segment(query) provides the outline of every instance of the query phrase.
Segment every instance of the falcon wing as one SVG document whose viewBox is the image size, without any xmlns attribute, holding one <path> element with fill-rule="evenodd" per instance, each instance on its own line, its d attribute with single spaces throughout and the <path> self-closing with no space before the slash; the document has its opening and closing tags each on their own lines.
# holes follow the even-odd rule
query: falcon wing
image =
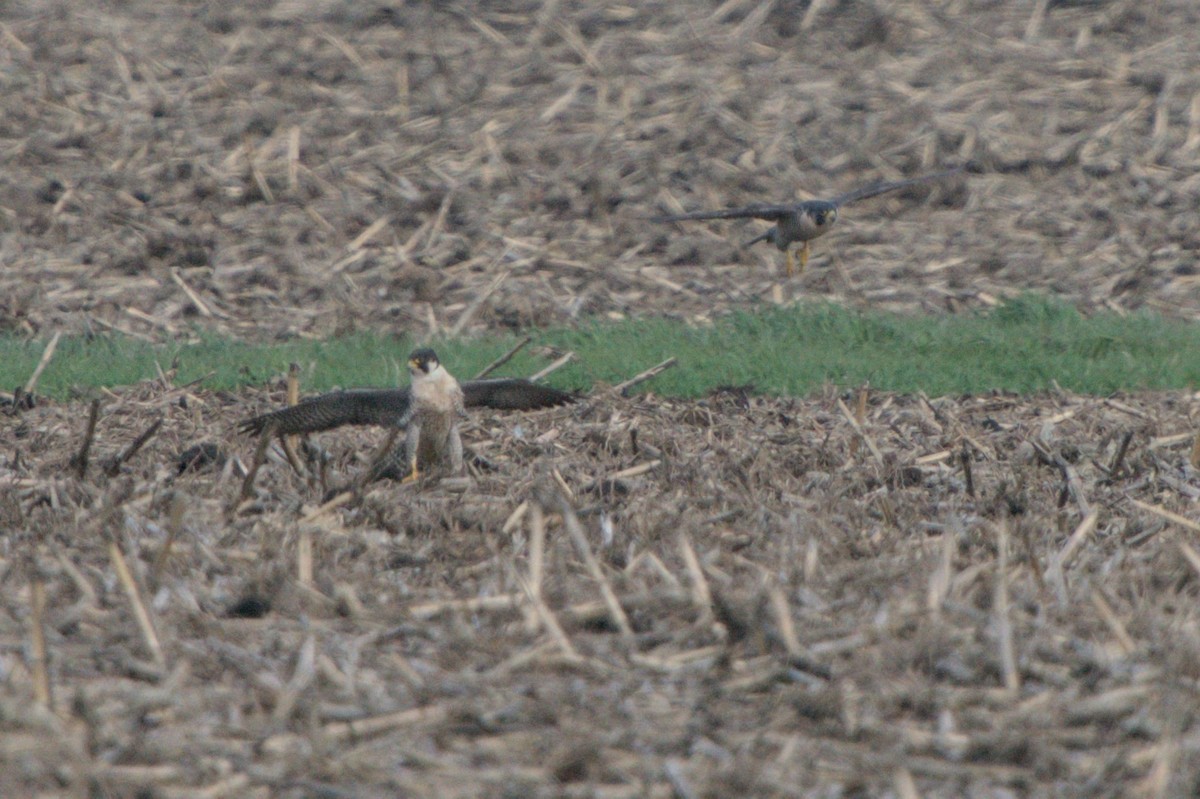
<svg viewBox="0 0 1200 799">
<path fill-rule="evenodd" d="M 404 427 L 407 423 L 410 401 L 409 388 L 396 389 L 361 389 L 332 392 L 305 399 L 295 405 L 257 416 L 242 422 L 238 428 L 244 433 L 259 434 L 270 424 L 275 424 L 277 434 L 286 435 L 318 432 L 345 425 L 375 425 L 387 427 Z"/>
<path fill-rule="evenodd" d="M 297 404 L 248 419 L 239 425 L 240 432 L 258 435 L 270 424 L 275 424 L 277 435 L 314 433 L 346 425 L 371 425 L 400 428 L 407 427 L 410 408 L 410 391 L 406 387 L 398 389 L 361 389 L 332 392 L 305 399 Z M 468 381 L 461 383 L 464 407 L 484 407 L 506 410 L 529 410 L 574 402 L 576 395 L 522 379 L 506 378 Z"/>
<path fill-rule="evenodd" d="M 699 211 L 682 214 L 652 217 L 650 221 L 659 222 L 673 222 L 689 220 L 723 219 L 734 218 L 755 218 L 776 221 L 785 216 L 796 211 L 799 203 L 778 205 L 762 204 L 755 204 L 738 208 L 709 211 Z"/>
<path fill-rule="evenodd" d="M 954 169 L 904 180 L 879 182 L 865 186 L 835 197 L 829 201 L 835 205 L 840 206 L 911 186 L 936 181 L 961 172 L 961 168 Z"/>
<path fill-rule="evenodd" d="M 555 406 L 575 401 L 577 395 L 535 383 L 525 379 L 507 378 L 465 381 L 461 383 L 466 407 L 484 407 L 507 410 L 527 410 Z"/>
</svg>

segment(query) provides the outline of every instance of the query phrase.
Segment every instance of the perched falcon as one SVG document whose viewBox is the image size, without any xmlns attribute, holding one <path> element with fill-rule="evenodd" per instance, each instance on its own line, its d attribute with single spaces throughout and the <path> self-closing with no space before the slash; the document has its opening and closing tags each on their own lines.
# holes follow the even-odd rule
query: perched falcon
<svg viewBox="0 0 1200 799">
<path fill-rule="evenodd" d="M 428 348 L 420 348 L 411 353 L 408 363 L 411 378 L 410 389 L 410 410 L 407 420 L 405 452 L 408 469 L 407 481 L 418 479 L 422 468 L 428 470 L 439 465 L 448 466 L 452 475 L 461 472 L 463 464 L 463 451 L 458 424 L 459 419 L 466 416 L 464 394 L 457 380 L 441 365 L 435 352 Z"/>
<path fill-rule="evenodd" d="M 411 380 L 410 386 L 398 389 L 362 389 L 331 392 L 306 399 L 294 405 L 254 417 L 241 423 L 240 431 L 259 435 L 270 425 L 278 436 L 318 432 L 345 425 L 370 425 L 406 429 L 405 453 L 410 480 L 437 464 L 447 464 L 453 473 L 462 469 L 462 445 L 457 423 L 467 407 L 523 410 L 550 407 L 574 401 L 576 395 L 521 379 L 505 378 L 467 381 L 461 384 L 443 367 L 433 349 L 419 348 L 411 353 L 408 363 Z"/>
<path fill-rule="evenodd" d="M 749 246 L 764 240 L 773 243 L 786 255 L 788 276 L 804 272 L 809 257 L 810 241 L 828 232 L 837 220 L 840 206 L 911 186 L 939 180 L 958 173 L 960 168 L 910 179 L 875 183 L 827 200 L 810 200 L 796 203 L 775 205 L 755 204 L 737 208 L 654 217 L 653 222 L 738 218 L 757 218 L 775 222 L 775 226 L 742 246 Z M 799 271 L 795 270 L 791 244 L 801 242 Z"/>
</svg>

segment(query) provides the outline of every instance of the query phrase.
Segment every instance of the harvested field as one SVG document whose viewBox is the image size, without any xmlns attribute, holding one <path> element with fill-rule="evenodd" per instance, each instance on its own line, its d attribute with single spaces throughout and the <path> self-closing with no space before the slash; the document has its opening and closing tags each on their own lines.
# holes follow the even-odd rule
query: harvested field
<svg viewBox="0 0 1200 799">
<path fill-rule="evenodd" d="M 247 336 L 320 335 L 361 326 L 422 335 L 454 326 L 467 306 L 491 287 L 487 302 L 462 326 L 469 331 L 566 323 L 589 316 L 664 313 L 699 321 L 732 306 L 817 297 L 905 310 L 979 308 L 1020 290 L 1051 291 L 1087 307 L 1150 308 L 1196 317 L 1200 206 L 1200 7 L 1190 0 L 1156 2 L 723 2 L 389 4 L 344 0 L 232 3 L 93 3 L 84 11 L 66 1 L 7 3 L 3 10 L 0 139 L 4 149 L 0 331 L 122 331 L 159 338 L 199 326 Z M 758 223 L 649 224 L 652 213 L 832 195 L 873 181 L 971 163 L 963 182 L 853 205 L 819 246 L 809 274 L 783 283 L 781 257 L 769 246 L 739 251 Z"/>
<path fill-rule="evenodd" d="M 465 431 L 466 444 L 490 464 L 469 480 L 370 485 L 359 500 L 319 512 L 325 486 L 297 474 L 274 447 L 248 501 L 239 504 L 240 469 L 255 447 L 232 424 L 268 398 L 207 395 L 146 383 L 105 403 L 85 480 L 70 472 L 86 421 L 72 405 L 41 405 L 0 427 L 1 523 L 6 529 L 0 640 L 5 641 L 0 793 L 122 796 L 942 796 L 1185 796 L 1200 786 L 1196 521 L 1171 519 L 1194 509 L 1200 479 L 1190 465 L 1196 397 L 1160 396 L 933 399 L 881 395 L 767 400 L 729 391 L 697 403 L 597 395 L 572 407 L 520 415 L 476 414 Z M 339 430 L 317 438 L 329 450 L 328 485 L 343 484 L 364 469 L 382 433 Z M 43 630 L 54 714 L 32 703 L 39 680 L 28 644 L 32 628 Z M 178 452 L 206 440 L 231 456 L 225 464 L 178 475 Z M 156 637 L 151 645 L 113 564 L 113 544 L 125 555 Z M 102 466 L 162 414 L 162 430 L 112 478 Z M 37 590 L 45 611 L 30 612 Z"/>
<path fill-rule="evenodd" d="M 507 796 L 651 797 L 1192 796 L 1200 790 L 1196 394 L 932 398 L 853 393 L 767 400 L 735 388 L 695 403 L 597 392 L 571 407 L 523 415 L 473 414 L 465 438 L 481 459 L 469 479 L 375 484 L 337 507 L 320 508 L 325 493 L 360 474 L 385 436 L 371 429 L 324 433 L 315 440 L 330 453 L 322 476 L 297 473 L 274 445 L 244 501 L 238 501 L 255 442 L 234 435 L 236 421 L 283 401 L 280 387 L 220 395 L 173 383 L 164 379 L 103 394 L 87 470 L 77 468 L 90 407 L 75 401 L 0 411 L 0 796 L 276 797 Z M 0 332 L 43 335 L 116 331 L 157 341 L 203 329 L 257 340 L 371 329 L 422 337 L 454 330 L 476 334 L 616 316 L 661 315 L 701 322 L 729 309 L 816 297 L 884 309 L 962 312 L 1029 288 L 1093 307 L 1200 316 L 1200 8 L 1194 2 L 914 2 L 375 3 L 349 0 L 166 4 L 17 1 L 0 6 Z M 756 223 L 650 224 L 651 214 L 817 196 L 966 163 L 962 180 L 851 206 L 800 279 L 785 281 L 774 249 L 739 250 Z M 226 459 L 179 474 L 180 452 L 213 443 Z M 144 447 L 111 471 L 106 466 L 161 418 Z"/>
</svg>

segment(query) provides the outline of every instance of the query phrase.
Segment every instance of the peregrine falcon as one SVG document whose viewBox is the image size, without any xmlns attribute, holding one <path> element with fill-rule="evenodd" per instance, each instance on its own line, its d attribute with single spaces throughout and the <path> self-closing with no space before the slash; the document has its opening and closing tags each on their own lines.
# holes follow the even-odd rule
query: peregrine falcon
<svg viewBox="0 0 1200 799">
<path fill-rule="evenodd" d="M 410 386 L 398 389 L 362 389 L 331 392 L 306 399 L 295 405 L 257 416 L 242 422 L 239 427 L 243 433 L 260 434 L 271 424 L 279 436 L 323 431 L 344 425 L 373 425 L 406 429 L 407 480 L 417 478 L 421 472 L 439 464 L 447 464 L 454 473 L 462 469 L 462 445 L 457 423 L 467 407 L 525 410 L 554 406 L 574 401 L 576 395 L 521 379 L 504 378 L 467 381 L 461 384 L 443 367 L 433 349 L 417 348 L 409 357 Z"/>
<path fill-rule="evenodd" d="M 463 464 L 463 451 L 458 425 L 459 418 L 466 416 L 464 394 L 457 380 L 441 365 L 435 352 L 428 348 L 419 348 L 411 353 L 408 364 L 411 377 L 410 392 L 410 411 L 407 421 L 405 452 L 409 471 L 406 480 L 418 479 L 422 467 L 427 470 L 439 464 L 447 465 L 452 475 L 461 472 Z"/>
<path fill-rule="evenodd" d="M 746 247 L 765 240 L 772 243 L 786 255 L 787 275 L 802 274 L 807 264 L 810 250 L 810 241 L 828 232 L 836 221 L 841 206 L 892 191 L 941 179 L 957 173 L 962 169 L 955 169 L 910 179 L 875 183 L 826 200 L 810 200 L 796 203 L 775 205 L 765 204 L 754 204 L 742 207 L 711 211 L 701 211 L 651 218 L 657 222 L 737 218 L 757 218 L 775 222 L 775 226 L 742 245 Z M 801 242 L 799 271 L 795 270 L 791 244 Z"/>
</svg>

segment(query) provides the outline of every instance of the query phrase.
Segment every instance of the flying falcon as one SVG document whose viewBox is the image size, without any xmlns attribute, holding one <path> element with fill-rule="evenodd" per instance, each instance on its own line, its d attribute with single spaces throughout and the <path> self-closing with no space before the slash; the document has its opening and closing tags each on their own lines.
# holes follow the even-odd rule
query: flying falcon
<svg viewBox="0 0 1200 799">
<path fill-rule="evenodd" d="M 786 255 L 787 275 L 802 274 L 807 264 L 810 250 L 809 242 L 828 232 L 836 221 L 841 206 L 889 192 L 942 179 L 962 171 L 955 169 L 910 179 L 875 183 L 826 200 L 813 200 L 781 205 L 756 204 L 735 208 L 653 217 L 652 222 L 674 222 L 690 220 L 741 218 L 757 218 L 775 222 L 775 226 L 743 245 L 747 247 L 764 240 L 772 243 Z M 797 242 L 802 243 L 799 252 L 799 271 L 795 269 L 791 245 Z"/>
<path fill-rule="evenodd" d="M 260 434 L 271 425 L 279 436 L 318 432 L 346 425 L 375 425 L 406 430 L 405 454 L 409 480 L 417 479 L 421 472 L 444 463 L 455 473 L 461 471 L 463 452 L 457 423 L 467 407 L 487 407 L 496 409 L 527 410 L 555 406 L 574 401 L 576 395 L 521 379 L 505 378 L 467 381 L 461 384 L 443 367 L 433 349 L 417 348 L 409 357 L 410 386 L 398 389 L 360 389 L 331 392 L 306 399 L 297 404 L 248 419 L 239 426 L 243 433 Z"/>
</svg>

